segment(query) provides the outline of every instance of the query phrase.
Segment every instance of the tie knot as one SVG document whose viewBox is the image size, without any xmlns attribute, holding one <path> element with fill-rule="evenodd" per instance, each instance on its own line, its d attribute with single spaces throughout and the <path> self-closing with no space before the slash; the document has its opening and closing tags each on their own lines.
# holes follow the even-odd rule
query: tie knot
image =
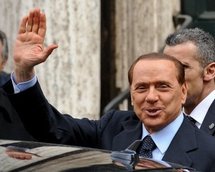
<svg viewBox="0 0 215 172">
<path fill-rule="evenodd" d="M 156 147 L 156 145 L 152 139 L 150 135 L 147 135 L 143 140 L 139 148 L 139 155 L 146 157 L 152 158 L 152 152 Z"/>
<path fill-rule="evenodd" d="M 143 149 L 151 151 L 155 149 L 156 147 L 155 143 L 154 142 L 151 137 L 152 136 L 147 135 L 149 136 L 147 136 L 143 139 L 142 148 Z"/>
</svg>

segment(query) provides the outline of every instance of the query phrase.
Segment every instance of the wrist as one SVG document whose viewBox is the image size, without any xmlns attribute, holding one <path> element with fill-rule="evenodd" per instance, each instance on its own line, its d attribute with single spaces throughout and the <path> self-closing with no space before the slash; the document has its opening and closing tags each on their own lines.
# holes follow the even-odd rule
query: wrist
<svg viewBox="0 0 215 172">
<path fill-rule="evenodd" d="M 15 69 L 14 73 L 14 77 L 16 84 L 23 82 L 25 82 L 31 80 L 33 78 L 35 74 L 34 69 L 29 70 Z"/>
</svg>

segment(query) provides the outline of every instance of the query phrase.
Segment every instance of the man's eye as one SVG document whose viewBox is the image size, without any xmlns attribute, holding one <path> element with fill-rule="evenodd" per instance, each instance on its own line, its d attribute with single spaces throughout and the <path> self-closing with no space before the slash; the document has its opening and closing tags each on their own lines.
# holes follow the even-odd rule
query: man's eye
<svg viewBox="0 0 215 172">
<path fill-rule="evenodd" d="M 168 89 L 170 87 L 166 84 L 159 84 L 157 87 L 157 88 L 162 89 Z"/>
<path fill-rule="evenodd" d="M 139 86 L 135 89 L 138 91 L 143 91 L 147 89 L 145 86 Z"/>
<path fill-rule="evenodd" d="M 145 87 L 141 86 L 136 89 L 145 89 Z"/>
<path fill-rule="evenodd" d="M 190 68 L 190 66 L 186 64 L 183 64 L 184 69 L 186 69 Z"/>
<path fill-rule="evenodd" d="M 167 85 L 165 84 L 160 85 L 161 88 L 167 88 Z"/>
</svg>

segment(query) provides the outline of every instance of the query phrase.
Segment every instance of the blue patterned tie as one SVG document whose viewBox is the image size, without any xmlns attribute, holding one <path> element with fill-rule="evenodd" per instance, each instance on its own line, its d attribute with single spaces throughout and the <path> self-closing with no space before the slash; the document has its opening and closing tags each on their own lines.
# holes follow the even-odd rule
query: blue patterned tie
<svg viewBox="0 0 215 172">
<path fill-rule="evenodd" d="M 140 156 L 143 156 L 148 158 L 152 158 L 152 152 L 156 147 L 156 145 L 152 139 L 150 135 L 147 135 L 143 140 L 141 144 L 140 145 L 139 151 L 138 151 Z"/>
</svg>

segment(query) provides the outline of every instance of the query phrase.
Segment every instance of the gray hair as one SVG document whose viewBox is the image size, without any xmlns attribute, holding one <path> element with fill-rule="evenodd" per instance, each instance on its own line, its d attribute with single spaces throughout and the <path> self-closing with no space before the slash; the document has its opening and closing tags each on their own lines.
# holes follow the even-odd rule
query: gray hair
<svg viewBox="0 0 215 172">
<path fill-rule="evenodd" d="M 8 57 L 8 46 L 6 34 L 4 32 L 0 31 L 0 40 L 3 46 L 3 50 L 1 56 L 2 54 L 3 61 L 7 61 Z"/>
<path fill-rule="evenodd" d="M 215 62 L 215 41 L 214 37 L 210 34 L 206 32 L 201 29 L 197 28 L 189 28 L 181 30 L 169 35 L 166 40 L 166 45 L 170 46 L 174 46 L 180 44 L 188 42 L 192 42 L 197 48 L 197 52 L 196 56 L 197 59 L 203 67 L 204 67 L 213 62 Z"/>
</svg>

